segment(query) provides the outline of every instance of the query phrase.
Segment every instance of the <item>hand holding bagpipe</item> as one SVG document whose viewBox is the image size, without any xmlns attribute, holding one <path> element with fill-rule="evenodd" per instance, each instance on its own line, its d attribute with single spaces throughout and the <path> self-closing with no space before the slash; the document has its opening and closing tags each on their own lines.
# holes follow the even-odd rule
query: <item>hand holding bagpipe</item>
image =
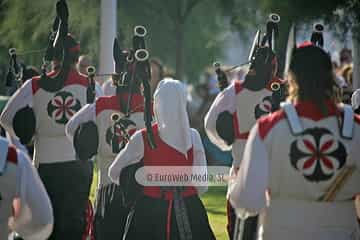
<svg viewBox="0 0 360 240">
<path fill-rule="evenodd" d="M 96 84 L 94 79 L 96 70 L 94 66 L 90 66 L 86 68 L 87 72 L 87 75 L 89 83 L 88 82 L 87 93 L 87 103 L 90 104 L 94 102 L 95 100 L 96 95 L 95 86 Z"/>
</svg>

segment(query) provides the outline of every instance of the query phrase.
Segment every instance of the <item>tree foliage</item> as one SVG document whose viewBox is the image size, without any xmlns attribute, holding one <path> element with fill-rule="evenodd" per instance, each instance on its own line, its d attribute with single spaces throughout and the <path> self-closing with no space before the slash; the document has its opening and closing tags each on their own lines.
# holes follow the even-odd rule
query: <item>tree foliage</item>
<svg viewBox="0 0 360 240">
<path fill-rule="evenodd" d="M 120 6 L 119 16 L 120 35 L 123 33 L 126 45 L 129 46 L 132 34 L 132 28 L 138 24 L 145 25 L 149 31 L 149 35 L 147 39 L 151 55 L 160 57 L 165 63 L 173 68 L 177 70 L 177 77 L 182 78 L 184 74 L 189 81 L 196 81 L 199 73 L 206 66 L 210 64 L 215 59 L 221 56 L 221 49 L 223 41 L 222 34 L 227 30 L 225 22 L 218 10 L 218 1 L 206 0 L 159 0 L 155 1 L 149 0 L 136 1 L 128 0 L 124 0 Z M 183 66 L 179 66 L 179 61 L 183 61 Z M 180 58 L 183 53 L 183 59 Z"/>
<path fill-rule="evenodd" d="M 206 0 L 159 0 L 155 1 L 149 0 L 118 0 L 118 32 L 127 47 L 131 47 L 131 38 L 133 34 L 133 27 L 137 25 L 145 25 L 148 29 L 147 41 L 151 56 L 159 56 L 165 64 L 175 69 L 179 60 L 178 56 L 181 52 L 183 65 L 180 69 L 190 81 L 195 81 L 200 71 L 221 55 L 221 49 L 223 41 L 222 33 L 227 30 L 222 17 L 217 8 L 218 1 Z M 0 64 L 5 69 L 8 61 L 8 48 L 15 47 L 18 53 L 44 49 L 47 43 L 52 21 L 55 15 L 55 1 L 43 0 L 32 1 L 28 0 L 0 0 L 0 33 L 2 37 L 0 41 Z M 70 32 L 80 41 L 82 53 L 90 55 L 97 63 L 99 47 L 100 19 L 100 0 L 77 0 L 75 1 L 67 1 L 70 10 L 69 21 Z M 25 55 L 18 57 L 30 65 L 41 66 L 43 53 L 39 52 Z M 178 42 L 182 36 L 182 42 Z"/>
<path fill-rule="evenodd" d="M 285 56 L 286 44 L 288 36 L 288 32 L 292 24 L 301 24 L 316 19 L 323 19 L 338 29 L 339 32 L 343 33 L 349 29 L 353 29 L 354 34 L 360 33 L 360 29 L 359 25 L 360 21 L 360 0 L 354 0 L 291 0 L 286 1 L 282 0 L 255 0 L 251 1 L 243 0 L 227 0 L 225 4 L 223 4 L 224 13 L 230 17 L 234 28 L 241 32 L 255 27 L 264 26 L 266 15 L 273 12 L 278 13 L 281 17 L 281 21 L 279 25 L 280 35 L 277 43 L 277 47 L 280 65 L 280 70 L 283 65 Z"/>
<path fill-rule="evenodd" d="M 44 49 L 46 46 L 52 22 L 55 15 L 55 1 L 37 0 L 38 1 L 10 0 L 2 2 L 2 20 L 0 26 L 0 33 L 2 37 L 0 40 L 0 46 L 6 49 L 10 47 L 16 47 L 19 53 L 34 50 Z M 85 1 L 68 1 L 70 13 L 69 15 L 70 31 L 81 43 L 83 52 L 92 54 L 96 53 L 98 49 L 99 15 L 99 1 L 92 0 Z M 37 54 L 31 54 L 20 57 L 27 62 L 39 66 L 42 60 L 42 53 Z M 9 57 L 2 55 L 1 63 Z"/>
</svg>

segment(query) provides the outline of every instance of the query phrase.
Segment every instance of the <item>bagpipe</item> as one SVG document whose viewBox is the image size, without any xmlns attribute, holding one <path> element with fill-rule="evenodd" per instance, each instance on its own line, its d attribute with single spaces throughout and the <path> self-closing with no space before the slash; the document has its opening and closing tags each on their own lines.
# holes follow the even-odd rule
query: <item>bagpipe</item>
<svg viewBox="0 0 360 240">
<path fill-rule="evenodd" d="M 43 63 L 41 67 L 41 72 L 39 84 L 42 89 L 49 92 L 55 92 L 59 90 L 63 87 L 71 66 L 74 60 L 77 59 L 79 52 L 79 45 L 76 41 L 68 32 L 68 24 L 69 12 L 67 4 L 65 0 L 59 0 L 56 4 L 56 15 L 53 21 L 52 27 L 49 36 L 48 44 L 43 57 Z M 51 62 L 56 62 L 57 66 L 56 73 L 54 76 L 50 76 L 47 71 Z"/>
<path fill-rule="evenodd" d="M 26 67 L 23 65 L 19 64 L 18 56 L 33 53 L 39 53 L 44 52 L 43 62 L 41 76 L 40 74 L 39 86 L 45 90 L 51 92 L 55 92 L 62 88 L 70 68 L 70 65 L 67 60 L 69 57 L 68 51 L 64 51 L 64 49 L 70 49 L 66 42 L 68 27 L 68 8 L 65 0 L 59 0 L 56 4 L 56 15 L 52 27 L 47 48 L 43 50 L 35 50 L 20 54 L 19 54 L 14 47 L 9 50 L 10 59 L 9 64 L 9 69 L 6 78 L 7 86 L 11 87 L 15 81 L 17 87 L 20 87 L 25 79 L 23 79 L 24 72 Z M 36 120 L 34 112 L 31 107 L 27 106 L 18 111 L 14 116 L 13 123 L 14 130 L 19 139 L 22 144 L 28 144 L 32 139 L 35 132 Z M 62 66 L 58 74 L 54 77 L 49 77 L 46 71 L 49 64 L 56 58 Z"/>
<path fill-rule="evenodd" d="M 115 63 L 115 73 L 112 73 L 112 83 L 116 88 L 116 93 L 118 94 L 127 93 L 128 97 L 125 105 L 121 98 L 120 102 L 121 110 L 124 114 L 121 118 L 119 114 L 115 113 L 111 116 L 114 132 L 117 127 L 122 133 L 122 138 L 126 141 L 123 145 L 128 142 L 130 137 L 126 130 L 128 126 L 136 124 L 129 118 L 132 112 L 131 106 L 132 96 L 137 93 L 141 93 L 141 85 L 143 86 L 144 106 L 144 118 L 147 134 L 148 143 L 151 148 L 155 148 L 156 146 L 154 139 L 152 128 L 152 122 L 153 118 L 152 113 L 152 98 L 150 86 L 151 74 L 149 60 L 149 53 L 146 49 L 145 42 L 145 37 L 147 34 L 147 29 L 143 26 L 135 26 L 132 41 L 133 48 L 128 50 L 120 48 L 119 40 L 114 39 L 113 50 L 113 56 Z M 120 148 L 117 143 L 119 142 L 119 135 L 113 134 L 112 143 L 113 148 Z M 119 149 L 112 149 L 118 152 Z"/>
<path fill-rule="evenodd" d="M 68 24 L 69 12 L 67 4 L 65 0 L 59 0 L 56 4 L 56 15 L 53 21 L 49 36 L 47 45 L 45 49 L 31 51 L 21 54 L 22 55 L 33 53 L 44 53 L 43 60 L 41 67 L 40 82 L 39 80 L 40 87 L 49 92 L 56 92 L 62 88 L 69 72 L 72 59 L 75 59 L 79 51 L 79 45 L 72 36 L 68 34 Z M 10 58 L 9 67 L 6 80 L 7 86 L 12 86 L 12 82 L 16 82 L 18 86 L 20 86 L 23 72 L 23 67 L 19 65 L 17 57 L 18 55 L 15 48 L 11 48 L 9 51 Z M 48 70 L 52 61 L 57 61 L 57 68 L 59 68 L 58 72 L 53 76 L 49 74 Z"/>
<path fill-rule="evenodd" d="M 17 89 L 21 84 L 22 74 L 22 69 L 18 63 L 16 51 L 16 48 L 10 48 L 9 50 L 9 54 L 10 58 L 8 71 L 6 77 L 6 85 L 7 87 L 11 87 L 15 81 Z"/>
<path fill-rule="evenodd" d="M 244 83 L 247 88 L 257 91 L 265 87 L 266 85 L 276 73 L 277 64 L 276 60 L 275 51 L 275 41 L 279 33 L 278 26 L 279 21 L 280 23 L 280 16 L 272 12 L 269 16 L 266 26 L 266 32 L 261 38 L 261 29 L 257 30 L 251 46 L 250 51 L 247 62 L 234 66 L 226 70 L 222 70 L 219 62 L 214 63 L 214 67 L 218 78 L 218 84 L 221 90 L 227 87 L 228 83 L 226 73 L 245 66 L 245 65 L 249 65 L 249 71 L 246 75 Z M 271 85 L 271 89 L 274 91 L 280 91 L 280 86 L 277 82 Z"/>
<path fill-rule="evenodd" d="M 24 55 L 34 53 L 44 53 L 43 62 L 41 67 L 42 71 L 42 78 L 46 78 L 46 71 L 51 61 L 55 58 L 53 57 L 57 55 L 61 52 L 60 45 L 60 37 L 64 39 L 64 31 L 67 35 L 67 29 L 68 9 L 65 0 L 59 0 L 56 5 L 56 11 L 57 13 L 52 25 L 52 26 L 47 47 L 45 49 L 29 51 L 20 55 Z M 6 78 L 6 86 L 11 87 L 15 81 L 17 87 L 21 86 L 22 82 L 23 68 L 19 63 L 17 58 L 19 54 L 17 52 L 16 48 L 10 48 L 9 51 L 10 58 L 8 72 Z M 61 37 L 60 34 L 60 25 L 62 26 L 61 29 Z M 45 88 L 51 88 L 45 84 Z M 56 49 L 54 45 L 56 39 Z"/>
<path fill-rule="evenodd" d="M 30 78 L 39 75 L 38 71 L 33 67 L 27 66 L 26 65 L 22 59 L 19 59 L 19 57 L 32 54 L 45 52 L 44 51 L 44 49 L 27 51 L 18 52 L 16 48 L 10 48 L 8 52 L 9 52 L 9 63 L 5 81 L 5 86 L 10 88 L 14 87 L 18 88 L 21 87 L 24 82 Z"/>
</svg>

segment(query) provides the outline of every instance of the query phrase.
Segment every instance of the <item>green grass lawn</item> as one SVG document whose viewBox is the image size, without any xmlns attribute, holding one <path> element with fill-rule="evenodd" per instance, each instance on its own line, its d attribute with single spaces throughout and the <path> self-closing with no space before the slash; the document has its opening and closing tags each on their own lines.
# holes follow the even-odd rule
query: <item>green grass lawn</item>
<svg viewBox="0 0 360 240">
<path fill-rule="evenodd" d="M 226 217 L 226 187 L 220 187 L 214 186 L 210 187 L 207 193 L 202 195 L 201 198 L 206 208 L 211 226 L 215 235 L 217 240 L 224 240 L 228 239 L 226 229 L 227 218 Z M 90 194 L 90 198 L 94 203 L 96 192 L 98 177 L 97 171 L 94 168 L 94 176 Z"/>
<path fill-rule="evenodd" d="M 226 228 L 227 221 L 226 212 L 226 187 L 220 187 L 214 186 L 210 187 L 207 193 L 201 196 L 201 198 L 206 208 L 210 223 L 217 240 L 223 240 L 228 239 Z"/>
</svg>

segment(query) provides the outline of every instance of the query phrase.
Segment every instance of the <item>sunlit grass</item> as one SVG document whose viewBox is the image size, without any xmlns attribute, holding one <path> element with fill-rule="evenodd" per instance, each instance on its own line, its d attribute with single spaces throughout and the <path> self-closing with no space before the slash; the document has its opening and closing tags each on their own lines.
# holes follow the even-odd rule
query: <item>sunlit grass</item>
<svg viewBox="0 0 360 240">
<path fill-rule="evenodd" d="M 226 187 L 209 187 L 209 191 L 201 197 L 202 200 L 206 208 L 210 223 L 211 226 L 215 235 L 217 240 L 223 240 L 228 239 L 226 228 L 227 219 L 226 214 Z"/>
</svg>

